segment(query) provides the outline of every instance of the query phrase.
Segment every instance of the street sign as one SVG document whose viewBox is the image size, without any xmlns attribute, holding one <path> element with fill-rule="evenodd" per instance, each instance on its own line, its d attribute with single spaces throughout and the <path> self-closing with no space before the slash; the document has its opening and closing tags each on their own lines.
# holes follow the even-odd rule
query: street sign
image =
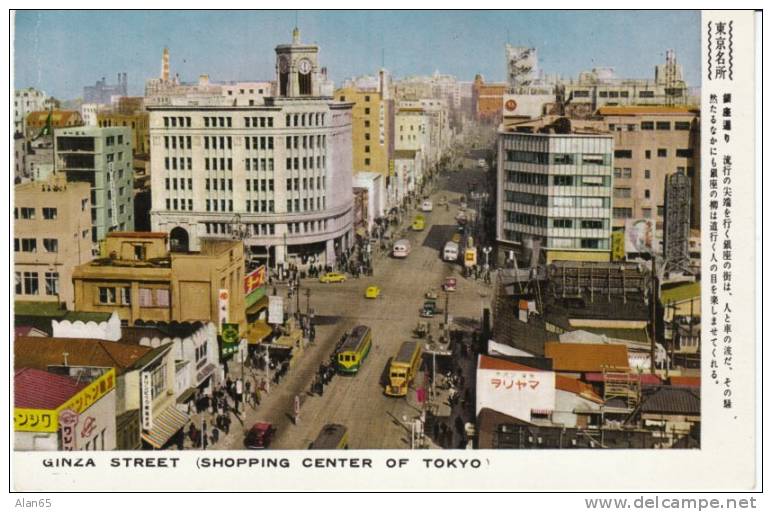
<svg viewBox="0 0 772 512">
<path fill-rule="evenodd" d="M 229 301 L 230 295 L 228 289 L 220 289 L 218 295 L 218 315 L 219 325 L 225 324 L 228 320 L 229 306 Z"/>
<path fill-rule="evenodd" d="M 149 431 L 153 428 L 152 407 L 152 372 L 146 371 L 141 373 L 141 395 L 142 399 L 141 408 L 141 422 L 143 430 Z"/>
</svg>

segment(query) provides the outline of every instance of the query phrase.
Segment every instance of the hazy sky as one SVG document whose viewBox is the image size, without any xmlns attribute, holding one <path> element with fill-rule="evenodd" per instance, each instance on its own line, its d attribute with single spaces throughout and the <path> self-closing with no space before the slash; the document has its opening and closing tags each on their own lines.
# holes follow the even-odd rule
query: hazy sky
<svg viewBox="0 0 772 512">
<path fill-rule="evenodd" d="M 662 63 L 666 49 L 673 48 L 690 87 L 700 85 L 700 14 L 696 11 L 583 11 L 579 12 L 515 11 L 298 11 L 302 41 L 320 44 L 320 60 L 336 83 L 347 77 L 373 73 L 381 66 L 382 52 L 385 65 L 396 77 L 415 74 L 430 74 L 437 70 L 469 81 L 479 72 L 489 81 L 503 81 L 505 74 L 504 43 L 533 46 L 538 49 L 539 67 L 547 73 L 571 77 L 593 67 L 613 67 L 621 77 L 652 78 L 655 64 Z M 129 94 L 143 94 L 145 79 L 159 76 L 162 47 L 170 47 L 172 73 L 179 73 L 182 81 L 195 81 L 200 74 L 208 73 L 213 81 L 273 79 L 275 45 L 290 42 L 296 11 L 75 11 L 19 11 L 15 18 L 15 88 L 33 86 L 64 100 L 81 97 L 83 88 L 106 76 L 109 84 L 115 83 L 117 72 L 128 72 Z"/>
</svg>

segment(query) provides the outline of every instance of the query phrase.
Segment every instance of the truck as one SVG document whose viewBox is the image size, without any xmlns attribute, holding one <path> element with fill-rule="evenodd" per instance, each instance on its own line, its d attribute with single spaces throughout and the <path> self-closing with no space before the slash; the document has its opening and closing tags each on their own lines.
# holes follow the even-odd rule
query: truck
<svg viewBox="0 0 772 512">
<path fill-rule="evenodd" d="M 459 244 L 452 240 L 446 243 L 443 249 L 442 257 L 444 261 L 450 262 L 454 262 L 458 259 L 459 251 Z"/>
</svg>

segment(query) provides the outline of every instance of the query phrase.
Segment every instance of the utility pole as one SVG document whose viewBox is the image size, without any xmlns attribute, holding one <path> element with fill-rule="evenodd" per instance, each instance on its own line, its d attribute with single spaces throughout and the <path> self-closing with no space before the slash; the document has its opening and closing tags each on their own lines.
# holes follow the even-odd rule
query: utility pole
<svg viewBox="0 0 772 512">
<path fill-rule="evenodd" d="M 658 281 L 657 270 L 656 255 L 652 255 L 652 262 L 651 301 L 651 323 L 652 327 L 651 332 L 650 359 L 651 357 L 650 369 L 652 374 L 656 374 L 655 360 L 656 348 L 656 303 L 658 299 L 657 295 Z"/>
</svg>

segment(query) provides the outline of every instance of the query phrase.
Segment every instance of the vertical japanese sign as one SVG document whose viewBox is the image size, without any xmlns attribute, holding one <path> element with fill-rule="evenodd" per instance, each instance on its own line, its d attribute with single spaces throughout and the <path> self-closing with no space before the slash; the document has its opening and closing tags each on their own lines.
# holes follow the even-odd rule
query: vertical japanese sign
<svg viewBox="0 0 772 512">
<path fill-rule="evenodd" d="M 142 429 L 147 431 L 151 430 L 153 426 L 152 409 L 152 373 L 148 371 L 141 373 L 141 419 Z"/>
<path fill-rule="evenodd" d="M 753 440 L 754 411 L 755 321 L 755 233 L 755 130 L 755 25 L 753 12 L 705 11 L 702 18 L 703 73 L 702 94 L 702 187 L 701 215 L 703 276 L 702 351 L 704 435 L 723 437 L 719 432 L 733 431 L 731 448 L 724 437 L 721 442 L 727 452 L 735 452 L 749 447 L 745 444 Z"/>
<path fill-rule="evenodd" d="M 228 289 L 220 289 L 218 295 L 218 325 L 221 329 L 223 325 L 228 322 L 229 314 L 229 301 L 230 295 Z"/>
</svg>

